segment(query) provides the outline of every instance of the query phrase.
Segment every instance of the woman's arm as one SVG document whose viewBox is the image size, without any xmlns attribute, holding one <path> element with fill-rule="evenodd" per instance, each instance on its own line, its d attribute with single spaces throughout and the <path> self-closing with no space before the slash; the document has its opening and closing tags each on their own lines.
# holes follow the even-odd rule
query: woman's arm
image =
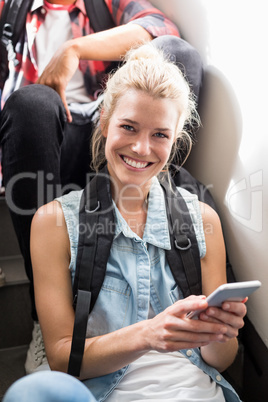
<svg viewBox="0 0 268 402">
<path fill-rule="evenodd" d="M 201 314 L 200 319 L 204 321 L 220 322 L 226 325 L 226 332 L 221 342 L 212 343 L 206 346 L 201 348 L 201 353 L 204 360 L 210 365 L 221 371 L 225 370 L 233 361 L 236 355 L 238 346 L 237 341 L 238 330 L 243 327 L 244 323 L 243 318 L 246 313 L 246 308 L 244 303 L 238 302 L 224 303 L 222 309 L 212 308 L 207 309 L 205 313 Z M 207 296 L 220 285 L 226 282 L 226 272 L 225 249 L 220 220 L 218 216 L 214 210 L 206 204 L 200 203 L 201 207 L 207 248 L 206 255 L 201 261 L 203 293 Z"/>
<path fill-rule="evenodd" d="M 69 268 L 70 256 L 70 246 L 65 222 L 62 210 L 58 202 L 54 201 L 38 210 L 33 220 L 31 234 L 31 252 L 33 268 L 36 304 L 49 363 L 52 369 L 66 372 L 67 370 L 72 339 L 74 316 L 72 304 L 72 292 Z M 81 379 L 108 374 L 130 363 L 152 349 L 165 352 L 202 346 L 222 338 L 222 334 L 225 330 L 225 325 L 217 323 L 209 323 L 198 320 L 190 320 L 185 317 L 189 311 L 206 307 L 208 303 L 201 297 L 192 296 L 184 300 L 179 301 L 152 319 L 143 321 L 102 336 L 86 339 L 81 375 Z"/>
</svg>

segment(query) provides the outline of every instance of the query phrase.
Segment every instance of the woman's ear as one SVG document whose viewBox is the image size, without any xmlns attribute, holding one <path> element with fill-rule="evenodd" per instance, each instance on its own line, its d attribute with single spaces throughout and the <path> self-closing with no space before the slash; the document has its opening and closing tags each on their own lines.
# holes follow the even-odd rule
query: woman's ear
<svg viewBox="0 0 268 402">
<path fill-rule="evenodd" d="M 174 138 L 173 143 L 175 143 L 179 137 L 180 137 L 185 123 L 185 119 L 183 115 L 180 115 L 177 125 Z"/>
</svg>

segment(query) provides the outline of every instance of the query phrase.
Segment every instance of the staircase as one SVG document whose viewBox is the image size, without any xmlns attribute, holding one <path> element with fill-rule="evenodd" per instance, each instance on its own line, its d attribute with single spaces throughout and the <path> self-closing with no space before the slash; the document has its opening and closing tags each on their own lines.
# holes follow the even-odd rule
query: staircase
<svg viewBox="0 0 268 402">
<path fill-rule="evenodd" d="M 30 311 L 29 284 L 24 269 L 23 261 L 4 196 L 0 196 L 0 266 L 3 270 L 5 274 L 5 283 L 0 288 L 0 402 L 6 390 L 15 380 L 25 375 L 24 366 L 27 350 L 31 339 L 32 323 Z"/>
</svg>

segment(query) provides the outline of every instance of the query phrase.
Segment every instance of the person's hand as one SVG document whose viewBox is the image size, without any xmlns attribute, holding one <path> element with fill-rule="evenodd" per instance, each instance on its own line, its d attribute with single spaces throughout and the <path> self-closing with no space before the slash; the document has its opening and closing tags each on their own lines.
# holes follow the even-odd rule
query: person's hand
<svg viewBox="0 0 268 402">
<path fill-rule="evenodd" d="M 230 322 L 230 317 L 228 320 L 207 322 L 202 320 L 196 320 L 187 318 L 187 313 L 200 309 L 206 308 L 207 304 L 205 296 L 191 296 L 185 299 L 180 300 L 153 318 L 154 319 L 147 320 L 147 330 L 146 332 L 149 348 L 163 353 L 182 349 L 199 347 L 207 345 L 212 342 L 219 341 L 224 341 L 224 335 L 228 330 L 229 325 L 225 325 L 225 321 Z"/>
<path fill-rule="evenodd" d="M 74 46 L 72 46 L 72 41 L 67 41 L 64 45 L 60 47 L 44 70 L 42 74 L 37 81 L 38 84 L 46 85 L 52 88 L 57 91 L 61 98 L 65 108 L 68 122 L 71 122 L 72 120 L 71 114 L 68 108 L 65 92 L 68 83 L 74 74 L 79 64 L 79 58 L 75 50 Z"/>
<path fill-rule="evenodd" d="M 226 340 L 237 337 L 239 329 L 241 329 L 244 325 L 244 319 L 243 319 L 246 314 L 247 310 L 245 303 L 248 299 L 248 297 L 241 302 L 233 302 L 227 301 L 223 303 L 221 308 L 209 307 L 206 311 L 201 313 L 199 317 L 200 320 L 213 323 L 220 323 L 225 325 L 227 329 L 225 336 Z"/>
</svg>

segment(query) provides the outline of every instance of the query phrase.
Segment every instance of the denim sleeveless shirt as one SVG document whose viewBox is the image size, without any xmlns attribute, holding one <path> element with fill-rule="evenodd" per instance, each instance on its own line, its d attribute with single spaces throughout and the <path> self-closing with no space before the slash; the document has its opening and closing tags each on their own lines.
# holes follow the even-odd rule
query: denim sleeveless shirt
<svg viewBox="0 0 268 402">
<path fill-rule="evenodd" d="M 142 239 L 131 230 L 115 205 L 115 235 L 108 260 L 105 278 L 98 298 L 88 320 L 87 337 L 92 337 L 102 335 L 143 320 L 147 320 L 150 303 L 156 315 L 179 299 L 183 298 L 182 292 L 176 284 L 165 257 L 165 250 L 171 249 L 164 195 L 163 190 L 155 177 L 150 188 L 147 219 Z M 71 254 L 70 268 L 72 279 L 74 278 L 79 232 L 85 229 L 79 225 L 79 207 L 82 191 L 74 191 L 57 199 L 61 204 L 65 219 L 70 240 Z M 226 401 L 233 402 L 241 400 L 230 385 L 217 370 L 207 365 L 203 360 L 198 349 L 181 350 L 182 353 L 222 387 Z M 110 374 L 83 381 L 98 401 L 104 401 L 120 381 L 129 366 L 127 366 Z M 201 214 L 197 197 L 184 189 L 179 189 L 188 207 L 193 223 L 198 243 L 200 258 L 205 257 L 206 247 Z"/>
</svg>

